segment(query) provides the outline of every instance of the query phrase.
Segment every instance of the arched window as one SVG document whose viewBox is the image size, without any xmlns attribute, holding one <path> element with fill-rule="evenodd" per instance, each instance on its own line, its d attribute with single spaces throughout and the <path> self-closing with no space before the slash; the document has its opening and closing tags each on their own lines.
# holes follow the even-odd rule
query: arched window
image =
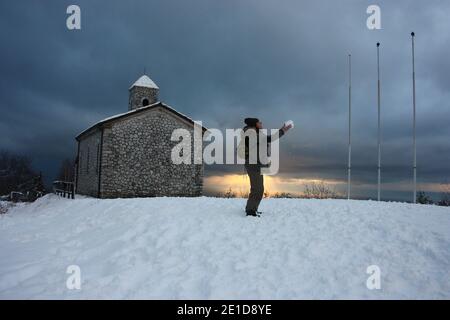
<svg viewBox="0 0 450 320">
<path fill-rule="evenodd" d="M 148 106 L 149 104 L 149 100 L 146 98 L 145 97 L 142 101 L 142 106 Z"/>
</svg>

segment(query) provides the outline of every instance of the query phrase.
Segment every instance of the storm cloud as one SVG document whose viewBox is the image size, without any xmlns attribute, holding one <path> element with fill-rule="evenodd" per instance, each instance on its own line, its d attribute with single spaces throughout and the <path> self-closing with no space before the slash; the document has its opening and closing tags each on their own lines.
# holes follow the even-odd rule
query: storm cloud
<svg viewBox="0 0 450 320">
<path fill-rule="evenodd" d="M 55 175 L 61 159 L 75 156 L 75 135 L 99 120 L 127 110 L 128 88 L 144 71 L 160 86 L 160 99 L 208 127 L 224 129 L 243 127 L 243 117 L 259 117 L 267 128 L 278 128 L 285 120 L 292 119 L 297 124 L 281 143 L 281 177 L 345 181 L 347 161 L 347 80 L 347 57 L 351 52 L 353 64 L 353 175 L 356 194 L 372 196 L 376 181 L 377 141 L 376 74 L 376 42 L 381 42 L 382 147 L 383 181 L 386 185 L 385 194 L 396 191 L 387 187 L 396 184 L 407 188 L 412 176 L 412 97 L 410 31 L 416 31 L 416 51 L 418 179 L 423 184 L 448 183 L 450 178 L 450 76 L 450 21 L 450 3 L 446 1 L 299 1 L 222 0 L 158 1 L 18 1 L 1 1 L 0 8 L 0 35 L 2 46 L 0 53 L 0 148 L 31 155 L 36 167 L 49 177 Z M 72 3 L 81 7 L 81 30 L 70 31 L 66 27 L 66 9 Z M 367 7 L 375 3 L 381 7 L 381 30 L 370 30 L 366 27 Z M 242 171 L 238 166 L 214 166 L 206 169 L 211 176 Z"/>
</svg>

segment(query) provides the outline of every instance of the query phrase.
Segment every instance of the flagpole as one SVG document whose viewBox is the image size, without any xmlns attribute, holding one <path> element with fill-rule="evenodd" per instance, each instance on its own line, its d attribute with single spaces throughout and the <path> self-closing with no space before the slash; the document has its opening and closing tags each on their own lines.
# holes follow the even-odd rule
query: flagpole
<svg viewBox="0 0 450 320">
<path fill-rule="evenodd" d="M 348 200 L 350 199 L 351 189 L 351 54 L 348 55 L 349 69 L 349 90 L 348 94 L 349 94 L 348 106 L 349 110 L 348 129 L 348 175 L 347 192 L 347 196 Z"/>
<path fill-rule="evenodd" d="M 416 203 L 417 193 L 417 173 L 416 171 L 417 167 L 416 146 L 416 100 L 415 77 L 415 54 L 414 39 L 415 33 L 411 31 L 412 51 L 412 73 L 413 95 L 413 203 Z"/>
<path fill-rule="evenodd" d="M 377 46 L 377 67 L 378 83 L 377 81 L 378 87 L 377 97 L 378 107 L 378 177 L 377 196 L 377 200 L 380 201 L 381 195 L 381 120 L 380 93 L 380 74 L 379 53 L 379 48 L 380 44 L 378 41 Z"/>
</svg>

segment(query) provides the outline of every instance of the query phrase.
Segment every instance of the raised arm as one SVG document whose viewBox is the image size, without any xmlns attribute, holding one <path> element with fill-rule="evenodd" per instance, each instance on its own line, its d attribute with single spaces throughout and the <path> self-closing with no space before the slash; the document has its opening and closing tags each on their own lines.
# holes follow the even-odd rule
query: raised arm
<svg viewBox="0 0 450 320">
<path fill-rule="evenodd" d="M 281 129 L 280 127 L 278 134 L 278 138 L 280 138 L 293 126 L 289 124 L 286 127 L 285 123 Z M 267 143 L 271 143 L 273 140 L 277 140 L 275 139 L 273 139 L 273 135 L 268 135 L 267 138 Z"/>
</svg>

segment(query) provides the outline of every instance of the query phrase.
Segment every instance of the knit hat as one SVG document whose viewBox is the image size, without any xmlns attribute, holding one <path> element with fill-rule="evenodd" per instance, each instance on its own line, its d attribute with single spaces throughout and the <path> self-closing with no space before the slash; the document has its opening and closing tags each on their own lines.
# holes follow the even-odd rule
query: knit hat
<svg viewBox="0 0 450 320">
<path fill-rule="evenodd" d="M 255 118 L 245 118 L 244 122 L 247 126 L 252 127 L 256 127 L 256 123 L 259 122 L 259 119 Z"/>
</svg>

